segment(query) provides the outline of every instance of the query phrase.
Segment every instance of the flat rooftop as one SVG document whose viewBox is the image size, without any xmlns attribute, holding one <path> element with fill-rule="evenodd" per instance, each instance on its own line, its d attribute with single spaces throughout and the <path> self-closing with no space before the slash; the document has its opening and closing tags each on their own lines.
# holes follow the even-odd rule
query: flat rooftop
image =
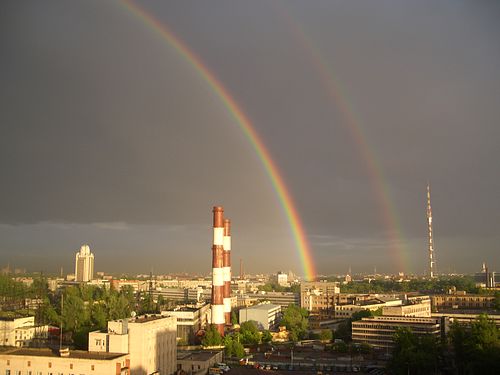
<svg viewBox="0 0 500 375">
<path fill-rule="evenodd" d="M 280 308 L 281 306 L 282 305 L 270 304 L 261 304 L 257 305 L 251 306 L 245 309 L 252 310 L 266 310 L 266 311 L 271 309 Z"/>
<path fill-rule="evenodd" d="M 178 351 L 177 354 L 177 360 L 203 361 L 206 361 L 212 358 L 219 353 L 221 352 L 219 351 Z"/>
<path fill-rule="evenodd" d="M 53 350 L 49 348 L 11 348 L 10 350 L 0 351 L 0 354 L 5 355 L 26 356 L 49 357 L 60 357 L 58 350 Z M 87 359 L 98 360 L 112 360 L 129 354 L 118 353 L 98 352 L 94 352 L 75 350 L 69 350 L 69 357 L 61 357 L 64 358 Z"/>
</svg>

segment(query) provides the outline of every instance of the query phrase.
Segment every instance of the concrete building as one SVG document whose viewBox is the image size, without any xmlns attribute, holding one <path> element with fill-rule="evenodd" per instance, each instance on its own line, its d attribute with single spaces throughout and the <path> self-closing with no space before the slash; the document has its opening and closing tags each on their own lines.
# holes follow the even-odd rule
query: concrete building
<svg viewBox="0 0 500 375">
<path fill-rule="evenodd" d="M 129 355 L 117 353 L 93 353 L 85 351 L 69 351 L 63 356 L 59 353 L 47 348 L 13 348 L 9 350 L 0 352 L 0 373 L 8 375 L 22 375 L 73 374 L 84 375 L 101 374 L 129 375 Z"/>
<path fill-rule="evenodd" d="M 35 340 L 43 340 L 47 339 L 48 331 L 48 325 L 36 326 L 34 316 L 22 317 L 16 317 L 0 316 L 0 346 L 7 346 L 24 347 L 30 345 Z"/>
<path fill-rule="evenodd" d="M 493 295 L 468 294 L 464 291 L 456 291 L 451 294 L 437 295 L 431 295 L 431 303 L 434 312 L 453 310 L 488 310 L 494 308 L 495 296 Z"/>
<path fill-rule="evenodd" d="M 251 320 L 256 322 L 259 329 L 264 330 L 275 329 L 277 326 L 281 318 L 281 306 L 267 303 L 257 305 L 246 308 L 240 309 L 239 314 L 239 320 L 240 324 Z"/>
<path fill-rule="evenodd" d="M 354 343 L 366 343 L 375 347 L 390 348 L 394 346 L 393 336 L 400 327 L 408 328 L 416 335 L 433 335 L 438 339 L 443 338 L 446 331 L 447 324 L 443 324 L 441 318 L 422 318 L 406 317 L 378 316 L 377 317 L 365 318 L 359 321 L 352 322 L 352 339 Z"/>
<path fill-rule="evenodd" d="M 445 318 L 449 319 L 450 324 L 454 322 L 463 325 L 469 325 L 479 317 L 479 314 L 463 313 L 448 312 L 446 313 L 433 313 L 430 315 L 434 318 Z M 500 315 L 488 315 L 488 319 L 493 322 L 494 322 L 496 326 L 500 329 Z"/>
<path fill-rule="evenodd" d="M 403 304 L 395 306 L 384 306 L 382 309 L 382 315 L 387 316 L 414 317 L 431 317 L 431 301 L 429 296 L 416 296 L 414 297 L 410 297 L 403 301 Z"/>
<path fill-rule="evenodd" d="M 185 306 L 174 309 L 175 310 L 162 311 L 162 315 L 173 316 L 177 317 L 177 340 L 181 340 L 190 345 L 195 343 L 196 334 L 202 329 L 207 327 L 210 322 L 210 316 L 211 310 L 209 304 L 205 304 L 199 307 L 195 307 Z"/>
<path fill-rule="evenodd" d="M 246 295 L 250 300 L 261 301 L 267 301 L 273 304 L 279 305 L 283 307 L 283 308 L 287 307 L 292 304 L 299 306 L 300 304 L 300 297 L 299 293 L 287 292 L 269 292 L 261 291 L 257 293 L 251 293 Z"/>
<path fill-rule="evenodd" d="M 177 352 L 176 339 L 176 318 L 172 316 L 164 316 L 153 314 L 108 322 L 107 332 L 96 331 L 89 333 L 89 352 L 110 353 L 128 353 L 130 360 L 130 375 L 144 375 L 158 372 L 165 375 L 173 374 L 176 370 L 176 356 Z"/>
<path fill-rule="evenodd" d="M 276 281 L 278 285 L 283 286 L 288 286 L 288 274 L 282 272 L 278 272 L 276 275 Z"/>
<path fill-rule="evenodd" d="M 76 253 L 75 262 L 75 280 L 78 282 L 87 282 L 93 280 L 94 266 L 94 255 L 90 251 L 89 245 L 84 245 L 80 247 L 80 251 Z"/>
<path fill-rule="evenodd" d="M 337 302 L 337 295 L 340 294 L 339 282 L 332 282 L 320 281 L 318 282 L 301 282 L 300 301 L 300 306 L 308 310 L 312 315 L 316 315 L 320 320 L 330 318 L 334 315 L 334 307 Z"/>
<path fill-rule="evenodd" d="M 377 298 L 373 298 L 373 299 L 357 301 L 357 302 L 349 304 L 339 304 L 334 306 L 335 312 L 334 319 L 344 319 L 351 318 L 355 312 L 359 312 L 364 310 L 375 311 L 380 309 L 389 308 L 396 308 L 402 304 L 402 302 L 400 299 L 388 300 L 385 301 Z"/>
<path fill-rule="evenodd" d="M 177 370 L 183 371 L 190 375 L 203 375 L 207 374 L 209 368 L 214 367 L 216 363 L 221 363 L 223 360 L 223 351 L 208 351 L 204 350 L 202 351 L 179 351 L 177 355 Z"/>
</svg>

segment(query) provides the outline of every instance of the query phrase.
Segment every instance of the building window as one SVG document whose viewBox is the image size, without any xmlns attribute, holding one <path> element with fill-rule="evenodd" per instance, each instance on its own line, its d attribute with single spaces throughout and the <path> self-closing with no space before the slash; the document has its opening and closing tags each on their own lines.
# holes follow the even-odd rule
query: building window
<svg viewBox="0 0 500 375">
<path fill-rule="evenodd" d="M 95 370 L 95 366 L 93 365 L 91 365 L 91 370 L 94 371 Z"/>
<path fill-rule="evenodd" d="M 73 364 L 71 362 L 70 367 L 70 369 L 73 369 Z"/>
<path fill-rule="evenodd" d="M 49 369 L 50 368 L 52 367 L 52 363 L 50 361 L 48 364 Z"/>
<path fill-rule="evenodd" d="M 28 367 L 32 366 L 31 365 L 31 361 L 28 361 L 27 364 Z"/>
</svg>

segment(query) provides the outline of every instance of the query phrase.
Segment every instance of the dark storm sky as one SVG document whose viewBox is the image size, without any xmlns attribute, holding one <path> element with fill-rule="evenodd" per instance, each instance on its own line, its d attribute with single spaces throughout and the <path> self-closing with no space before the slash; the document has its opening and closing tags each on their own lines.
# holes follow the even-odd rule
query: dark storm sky
<svg viewBox="0 0 500 375">
<path fill-rule="evenodd" d="M 425 188 L 428 180 L 431 184 L 438 271 L 474 272 L 485 261 L 500 271 L 500 166 L 500 6 L 495 1 L 230 1 L 139 2 L 140 6 L 174 31 L 219 79 L 250 118 L 277 165 L 295 201 L 320 274 L 367 271 L 424 273 L 426 266 Z M 247 272 L 303 271 L 287 221 L 272 186 L 255 152 L 217 95 L 184 57 L 120 2 L 3 1 L 0 8 L 0 263 L 53 272 L 62 266 L 71 273 L 76 249 L 88 242 L 96 257 L 96 269 L 111 272 L 210 272 L 211 206 L 220 203 L 233 221 L 233 264 L 242 258 Z M 318 67 L 319 58 L 335 81 L 339 101 L 328 94 L 330 84 Z M 381 185 L 394 210 L 390 226 L 384 218 L 387 208 L 376 188 Z M 368 146 L 360 148 L 351 130 L 353 118 Z M 381 167 L 374 175 L 367 166 L 371 163 Z M 347 118 L 342 102 L 351 108 Z M 297 36 L 303 31 L 308 44 Z"/>
</svg>

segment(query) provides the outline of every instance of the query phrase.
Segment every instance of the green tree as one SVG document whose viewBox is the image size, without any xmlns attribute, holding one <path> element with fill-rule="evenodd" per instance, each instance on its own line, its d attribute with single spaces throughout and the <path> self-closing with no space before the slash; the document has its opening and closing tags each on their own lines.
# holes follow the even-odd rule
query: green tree
<svg viewBox="0 0 500 375">
<path fill-rule="evenodd" d="M 263 343 L 268 343 L 272 341 L 272 335 L 269 330 L 265 330 L 262 332 L 262 336 L 261 339 Z"/>
<path fill-rule="evenodd" d="M 393 350 L 392 356 L 389 367 L 394 374 L 414 374 L 418 375 L 435 374 L 437 371 L 437 364 L 440 351 L 439 343 L 434 336 L 428 335 L 416 336 L 409 328 L 399 328 L 396 332 L 394 339 L 395 346 Z"/>
<path fill-rule="evenodd" d="M 233 356 L 233 338 L 231 335 L 227 335 L 223 338 L 223 342 L 225 349 L 225 356 L 228 357 L 228 358 Z"/>
<path fill-rule="evenodd" d="M 215 327 L 215 326 L 211 325 L 209 329 L 205 332 L 205 336 L 202 340 L 202 345 L 205 347 L 214 346 L 218 346 L 222 345 L 222 338 L 220 334 Z"/>
<path fill-rule="evenodd" d="M 83 326 L 88 325 L 89 321 L 89 315 L 85 307 L 84 302 L 80 296 L 79 289 L 72 287 L 66 289 L 66 294 L 65 292 L 61 316 L 62 321 L 64 330 L 74 332 L 79 330 Z"/>
<path fill-rule="evenodd" d="M 238 358 L 243 358 L 245 355 L 244 347 L 243 346 L 240 342 L 236 341 L 233 341 L 233 346 L 232 348 L 233 352 L 233 356 L 237 357 Z"/>
<path fill-rule="evenodd" d="M 329 329 L 322 329 L 320 333 L 320 339 L 325 341 L 327 340 L 331 341 L 333 338 L 333 334 L 331 330 Z"/>
<path fill-rule="evenodd" d="M 100 330 L 106 329 L 107 325 L 108 318 L 107 314 L 106 307 L 104 303 L 94 302 L 96 303 L 92 304 L 90 313 L 91 317 L 91 322 L 92 326 Z"/>
<path fill-rule="evenodd" d="M 283 317 L 280 323 L 281 326 L 285 326 L 294 338 L 301 339 L 305 338 L 307 334 L 308 324 L 308 311 L 295 305 L 290 305 L 284 310 Z"/>
<path fill-rule="evenodd" d="M 233 325 L 238 324 L 238 318 L 237 314 L 235 310 L 232 310 L 231 313 L 231 322 Z"/>
<path fill-rule="evenodd" d="M 249 321 L 241 323 L 240 328 L 240 342 L 245 345 L 256 345 L 260 343 L 261 337 L 257 327 L 257 323 L 254 321 Z"/>
<path fill-rule="evenodd" d="M 499 331 L 495 323 L 489 320 L 487 316 L 483 314 L 478 317 L 471 325 L 470 330 L 456 323 L 452 325 L 449 336 L 454 350 L 456 367 L 459 374 L 496 374 L 500 373 L 500 344 Z"/>
</svg>

